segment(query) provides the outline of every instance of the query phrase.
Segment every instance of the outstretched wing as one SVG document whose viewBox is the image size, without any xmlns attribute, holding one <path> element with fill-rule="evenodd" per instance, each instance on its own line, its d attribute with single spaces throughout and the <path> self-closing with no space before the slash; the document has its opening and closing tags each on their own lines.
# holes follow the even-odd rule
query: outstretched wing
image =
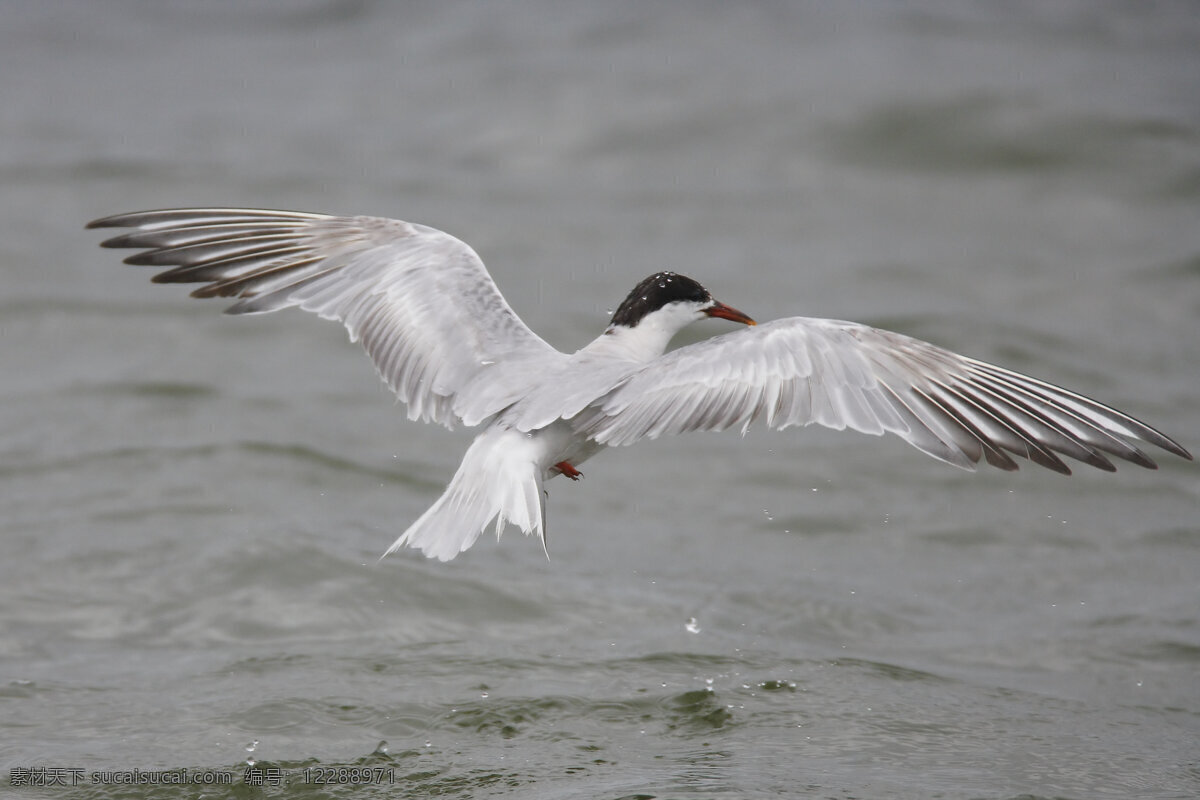
<svg viewBox="0 0 1200 800">
<path fill-rule="evenodd" d="M 816 423 L 833 429 L 850 429 L 873 434 L 894 433 L 931 456 L 970 470 L 982 458 L 1000 469 L 1017 469 L 1013 454 L 1065 474 L 1071 473 L 1059 453 L 1107 471 L 1116 470 L 1108 455 L 1152 469 L 1157 465 L 1131 441 L 1144 441 L 1190 460 L 1190 454 L 1175 442 L 1140 421 L 1083 396 L 991 364 L 964 357 L 916 339 L 855 323 L 798 317 L 774 321 L 678 349 L 634 372 L 571 420 L 577 431 L 605 445 L 626 445 L 643 438 L 701 430 L 744 429 L 759 419 L 774 429 Z"/>
<path fill-rule="evenodd" d="M 92 221 L 87 227 L 128 227 L 136 230 L 103 242 L 104 247 L 143 249 L 125 260 L 131 264 L 170 268 L 154 276 L 154 282 L 205 283 L 192 296 L 240 298 L 227 313 L 263 313 L 294 306 L 343 323 L 353 341 L 361 341 L 385 381 L 408 406 L 408 418 L 472 426 L 519 398 L 531 375 L 549 359 L 565 357 L 523 324 L 500 293 L 481 260 L 468 245 L 444 232 L 417 224 L 376 217 L 345 217 L 272 210 L 204 208 L 136 212 Z"/>
</svg>

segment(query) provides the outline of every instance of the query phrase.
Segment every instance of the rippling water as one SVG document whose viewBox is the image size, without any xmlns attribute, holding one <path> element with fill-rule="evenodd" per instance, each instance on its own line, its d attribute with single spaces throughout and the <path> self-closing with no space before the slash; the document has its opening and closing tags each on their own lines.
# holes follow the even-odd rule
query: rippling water
<svg viewBox="0 0 1200 800">
<path fill-rule="evenodd" d="M 598 456 L 581 484 L 550 484 L 550 562 L 537 543 L 511 534 L 447 564 L 378 555 L 442 490 L 471 435 L 410 424 L 340 329 L 294 313 L 233 319 L 118 262 L 82 224 L 110 212 L 178 205 L 249 205 L 396 216 L 442 227 L 472 242 L 530 326 L 566 350 L 586 343 L 633 282 L 659 268 L 684 270 L 757 319 L 805 313 L 876 323 L 1066 384 L 1153 422 L 1195 451 L 1200 447 L 1200 102 L 1200 16 L 1191 3 L 885 4 L 392 4 L 361 2 L 80 2 L 0 8 L 0 257 L 3 261 L 0 438 L 0 782 L 16 796 L 51 795 L 18 783 L 63 778 L 53 797 L 222 797 L 262 778 L 266 796 L 997 798 L 1193 797 L 1200 793 L 1200 469 L 1165 455 L 1159 472 L 964 474 L 896 442 L 823 431 L 687 437 Z M 184 772 L 233 787 L 153 784 Z"/>
</svg>

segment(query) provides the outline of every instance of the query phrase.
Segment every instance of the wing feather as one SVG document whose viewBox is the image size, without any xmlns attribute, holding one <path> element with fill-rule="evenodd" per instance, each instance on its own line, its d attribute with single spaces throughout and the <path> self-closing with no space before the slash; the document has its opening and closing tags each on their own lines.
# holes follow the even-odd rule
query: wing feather
<svg viewBox="0 0 1200 800">
<path fill-rule="evenodd" d="M 96 220 L 87 227 L 126 227 L 134 230 L 104 241 L 103 247 L 142 249 L 126 259 L 126 263 L 169 268 L 153 277 L 156 282 L 202 283 L 193 296 L 237 298 L 228 313 L 264 313 L 294 306 L 343 323 L 352 341 L 361 341 L 382 377 L 408 407 L 409 417 L 446 424 L 477 424 L 521 397 L 534 366 L 565 357 L 537 336 L 518 317 L 500 293 L 481 260 L 469 246 L 446 233 L 425 226 L 377 217 L 341 217 L 297 212 L 244 209 L 199 208 L 138 212 Z"/>
<path fill-rule="evenodd" d="M 1190 454 L 1177 443 L 1139 420 L 1065 389 L 898 334 L 850 322 L 795 317 L 767 323 L 684 347 L 631 372 L 571 420 L 576 431 L 604 445 L 623 445 L 668 434 L 748 426 L 759 419 L 772 429 L 814 424 L 875 434 L 894 433 L 933 457 L 970 470 L 981 460 L 1001 469 L 1016 470 L 1015 455 L 1066 475 L 1071 472 L 1062 455 L 1110 472 L 1115 469 L 1109 455 L 1152 469 L 1156 463 L 1131 442 L 1143 441 L 1190 460 Z"/>
</svg>

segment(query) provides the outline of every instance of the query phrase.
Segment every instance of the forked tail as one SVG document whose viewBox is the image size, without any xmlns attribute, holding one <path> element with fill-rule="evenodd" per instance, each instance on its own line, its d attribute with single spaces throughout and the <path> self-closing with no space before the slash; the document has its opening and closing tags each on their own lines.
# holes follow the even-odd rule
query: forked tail
<svg viewBox="0 0 1200 800">
<path fill-rule="evenodd" d="M 442 496 L 393 543 L 384 556 L 406 546 L 421 550 L 427 556 L 447 562 L 470 547 L 493 519 L 498 539 L 507 523 L 517 526 L 527 535 L 536 533 L 545 548 L 545 513 L 542 470 L 531 437 L 518 431 L 492 428 L 479 435 L 467 450 L 457 471 Z"/>
</svg>

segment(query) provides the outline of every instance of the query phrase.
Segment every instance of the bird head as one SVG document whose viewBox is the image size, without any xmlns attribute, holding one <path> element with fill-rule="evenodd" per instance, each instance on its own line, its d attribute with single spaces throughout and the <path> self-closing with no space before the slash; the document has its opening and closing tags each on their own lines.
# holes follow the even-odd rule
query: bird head
<svg viewBox="0 0 1200 800">
<path fill-rule="evenodd" d="M 617 309 L 610 323 L 610 330 L 618 327 L 635 328 L 645 325 L 668 330 L 671 335 L 692 322 L 708 317 L 720 318 L 755 326 L 755 321 L 747 315 L 714 299 L 709 291 L 698 282 L 686 276 L 670 272 L 658 272 L 638 283 Z"/>
</svg>

